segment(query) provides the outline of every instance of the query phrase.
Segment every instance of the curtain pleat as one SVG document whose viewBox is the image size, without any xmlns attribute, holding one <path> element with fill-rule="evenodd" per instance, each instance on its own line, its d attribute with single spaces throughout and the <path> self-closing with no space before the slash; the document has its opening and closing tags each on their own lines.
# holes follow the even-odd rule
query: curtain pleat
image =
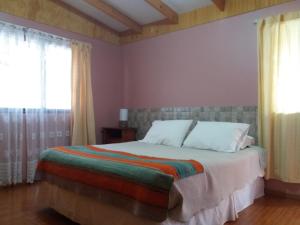
<svg viewBox="0 0 300 225">
<path fill-rule="evenodd" d="M 72 130 L 71 141 L 72 145 L 77 145 L 96 144 L 95 129 L 95 125 L 94 112 L 92 91 L 91 82 L 91 46 L 87 44 L 76 42 L 71 43 L 72 53 L 72 93 L 71 98 L 72 104 Z"/>
<path fill-rule="evenodd" d="M 300 183 L 300 106 L 299 102 L 300 96 L 299 86 L 300 82 L 300 18 L 300 12 L 294 12 L 262 19 L 258 24 L 259 81 L 258 128 L 259 144 L 268 150 L 268 164 L 266 177 L 271 178 L 278 179 L 285 182 Z"/>
</svg>

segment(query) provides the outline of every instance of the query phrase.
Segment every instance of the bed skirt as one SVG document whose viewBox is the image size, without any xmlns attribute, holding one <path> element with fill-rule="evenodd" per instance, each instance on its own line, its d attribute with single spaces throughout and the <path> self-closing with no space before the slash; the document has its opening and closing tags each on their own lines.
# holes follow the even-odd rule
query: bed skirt
<svg viewBox="0 0 300 225">
<path fill-rule="evenodd" d="M 102 202 L 72 191 L 64 189 L 55 185 L 45 182 L 40 185 L 39 194 L 39 200 L 45 203 L 45 207 L 52 208 L 63 215 L 74 221 L 83 225 L 153 225 L 222 225 L 228 221 L 235 221 L 238 217 L 238 213 L 252 204 L 253 204 L 254 200 L 264 195 L 264 182 L 263 178 L 257 178 L 257 179 L 240 190 L 236 191 L 225 199 L 222 200 L 216 207 L 202 210 L 191 218 L 188 222 L 184 223 L 173 220 L 169 218 L 161 223 L 156 222 L 140 217 L 135 216 L 127 211 L 109 204 L 102 203 Z"/>
</svg>

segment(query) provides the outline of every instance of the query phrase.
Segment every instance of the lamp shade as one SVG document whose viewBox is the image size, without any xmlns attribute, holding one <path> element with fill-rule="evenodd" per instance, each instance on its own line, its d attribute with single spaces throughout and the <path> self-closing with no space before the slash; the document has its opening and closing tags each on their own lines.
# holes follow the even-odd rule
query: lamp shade
<svg viewBox="0 0 300 225">
<path fill-rule="evenodd" d="M 128 109 L 122 108 L 124 109 L 120 109 L 120 121 L 127 121 L 128 119 Z"/>
</svg>

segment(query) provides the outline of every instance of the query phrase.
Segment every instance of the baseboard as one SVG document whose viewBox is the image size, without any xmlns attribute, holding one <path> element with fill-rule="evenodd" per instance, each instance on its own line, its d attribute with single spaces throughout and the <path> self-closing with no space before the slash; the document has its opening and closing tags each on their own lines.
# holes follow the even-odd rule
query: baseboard
<svg viewBox="0 0 300 225">
<path fill-rule="evenodd" d="M 298 195 L 290 194 L 278 191 L 270 190 L 265 189 L 265 194 L 270 196 L 274 196 L 283 198 L 287 198 L 291 199 L 300 200 L 300 195 Z"/>
<path fill-rule="evenodd" d="M 281 197 L 295 199 L 300 200 L 300 184 L 288 183 L 277 180 L 272 179 L 270 180 L 265 180 L 265 192 L 267 195 L 271 195 Z"/>
</svg>

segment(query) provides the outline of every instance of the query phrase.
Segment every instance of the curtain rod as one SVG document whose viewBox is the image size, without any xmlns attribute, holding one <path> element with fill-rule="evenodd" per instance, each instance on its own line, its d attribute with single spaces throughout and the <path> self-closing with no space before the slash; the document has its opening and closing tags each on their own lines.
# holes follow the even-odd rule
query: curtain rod
<svg viewBox="0 0 300 225">
<path fill-rule="evenodd" d="M 75 39 L 66 38 L 61 36 L 46 32 L 36 29 L 15 24 L 11 23 L 1 20 L 0 19 L 0 24 L 7 25 L 17 29 L 23 30 L 25 36 L 26 34 L 26 32 L 29 31 L 36 32 L 36 33 L 56 39 L 60 40 L 73 42 L 78 43 L 82 43 L 91 46 L 91 44 L 87 42 L 79 41 Z"/>
<path fill-rule="evenodd" d="M 46 32 L 32 28 L 19 25 L 15 24 L 0 20 L 0 22 L 1 24 L 10 26 L 17 29 L 23 30 L 25 34 L 28 31 L 36 32 L 36 33 L 40 34 L 53 38 L 66 41 L 68 41 L 72 40 L 61 36 L 55 35 L 51 33 Z"/>
</svg>

